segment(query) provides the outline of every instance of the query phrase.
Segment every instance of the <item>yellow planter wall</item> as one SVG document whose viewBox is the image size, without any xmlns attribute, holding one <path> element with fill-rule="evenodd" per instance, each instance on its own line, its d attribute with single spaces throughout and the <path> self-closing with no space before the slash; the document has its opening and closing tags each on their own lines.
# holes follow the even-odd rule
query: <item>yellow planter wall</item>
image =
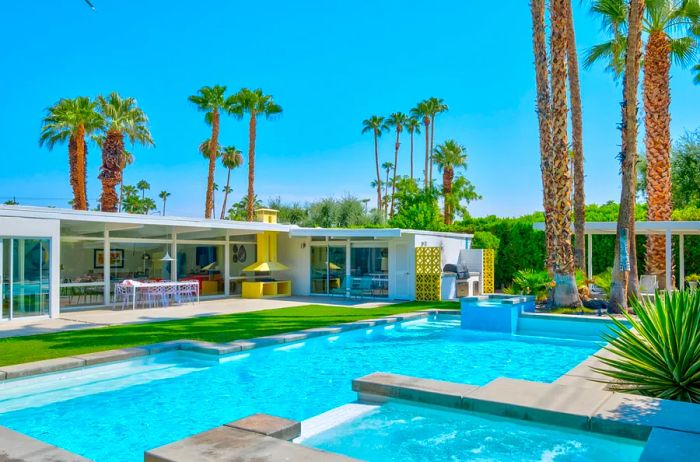
<svg viewBox="0 0 700 462">
<path fill-rule="evenodd" d="M 415 255 L 416 266 L 415 279 L 416 301 L 439 301 L 441 297 L 441 275 L 442 271 L 441 264 L 441 259 L 442 249 L 439 247 L 417 247 Z"/>
</svg>

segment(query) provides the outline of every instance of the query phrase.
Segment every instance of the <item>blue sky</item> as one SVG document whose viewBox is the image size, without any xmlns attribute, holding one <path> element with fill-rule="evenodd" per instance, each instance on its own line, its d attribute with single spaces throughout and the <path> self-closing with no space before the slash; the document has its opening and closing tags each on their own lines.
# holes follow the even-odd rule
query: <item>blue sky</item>
<svg viewBox="0 0 700 462">
<path fill-rule="evenodd" d="M 436 121 L 436 142 L 452 137 L 468 148 L 469 160 L 467 175 L 484 199 L 470 205 L 472 215 L 518 215 L 540 209 L 541 199 L 529 8 L 527 0 L 505 0 L 498 12 L 486 1 L 464 0 L 301 1 L 176 0 L 93 0 L 98 12 L 91 11 L 82 0 L 4 1 L 0 18 L 0 83 L 3 168 L 0 172 L 0 201 L 15 196 L 22 204 L 66 206 L 71 197 L 68 180 L 67 147 L 39 148 L 37 141 L 44 110 L 61 97 L 117 92 L 135 97 L 149 116 L 156 148 L 134 148 L 136 162 L 125 171 L 126 183 L 149 180 L 154 198 L 161 189 L 170 190 L 169 214 L 197 216 L 202 215 L 207 165 L 197 151 L 198 144 L 209 135 L 209 128 L 187 98 L 203 85 L 224 84 L 233 92 L 244 86 L 262 88 L 284 107 L 282 117 L 259 123 L 256 162 L 256 193 L 265 201 L 273 197 L 302 202 L 328 196 L 374 197 L 369 184 L 374 176 L 372 138 L 360 134 L 362 120 L 372 114 L 386 115 L 397 110 L 407 112 L 418 100 L 432 96 L 444 98 L 451 110 Z M 620 197 L 617 160 L 620 88 L 601 67 L 582 71 L 587 201 L 600 203 Z M 672 136 L 700 126 L 698 111 L 700 88 L 692 85 L 691 72 L 673 67 Z M 575 11 L 579 53 L 602 39 L 597 19 L 580 6 Z M 227 117 L 222 122 L 221 143 L 247 150 L 247 123 Z M 88 189 L 91 206 L 97 204 L 100 151 L 92 147 L 89 157 Z M 245 193 L 245 168 L 231 177 L 236 200 Z M 393 139 L 386 135 L 380 145 L 382 160 L 393 160 Z M 405 137 L 398 170 L 408 172 L 408 141 Z M 225 183 L 225 170 L 218 168 L 217 183 Z M 418 153 L 424 145 L 417 139 Z"/>
</svg>

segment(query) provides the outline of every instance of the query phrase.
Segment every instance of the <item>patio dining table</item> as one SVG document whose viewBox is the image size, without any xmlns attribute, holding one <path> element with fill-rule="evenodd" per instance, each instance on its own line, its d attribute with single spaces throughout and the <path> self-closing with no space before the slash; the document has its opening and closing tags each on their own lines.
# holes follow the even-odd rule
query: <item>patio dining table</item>
<svg viewBox="0 0 700 462">
<path fill-rule="evenodd" d="M 159 281 L 157 282 L 140 282 L 128 284 L 121 283 L 122 286 L 130 289 L 132 309 L 136 309 L 137 290 L 142 289 L 149 289 L 160 288 L 175 287 L 179 289 L 186 288 L 190 288 L 194 290 L 197 302 L 199 302 L 199 285 L 197 281 Z"/>
</svg>

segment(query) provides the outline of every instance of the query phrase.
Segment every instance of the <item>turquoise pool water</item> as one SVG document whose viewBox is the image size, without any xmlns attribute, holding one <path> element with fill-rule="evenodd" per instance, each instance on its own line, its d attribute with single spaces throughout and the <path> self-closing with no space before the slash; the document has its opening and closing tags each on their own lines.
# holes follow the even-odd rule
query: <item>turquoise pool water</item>
<svg viewBox="0 0 700 462">
<path fill-rule="evenodd" d="M 371 462 L 464 461 L 531 462 L 623 462 L 639 460 L 643 447 L 642 442 L 604 436 L 592 433 L 473 413 L 415 405 L 402 402 L 388 402 L 367 414 L 309 438 L 303 442 L 304 445 L 335 452 Z"/>
<path fill-rule="evenodd" d="M 559 340 L 461 330 L 456 316 L 407 322 L 400 325 L 351 332 L 232 355 L 219 362 L 209 356 L 183 352 L 162 354 L 78 371 L 0 384 L 0 424 L 98 461 L 141 461 L 145 451 L 257 412 L 262 412 L 302 420 L 355 400 L 350 384 L 352 379 L 377 371 L 396 373 L 482 385 L 500 376 L 551 382 L 597 350 L 600 346 L 592 342 Z"/>
</svg>

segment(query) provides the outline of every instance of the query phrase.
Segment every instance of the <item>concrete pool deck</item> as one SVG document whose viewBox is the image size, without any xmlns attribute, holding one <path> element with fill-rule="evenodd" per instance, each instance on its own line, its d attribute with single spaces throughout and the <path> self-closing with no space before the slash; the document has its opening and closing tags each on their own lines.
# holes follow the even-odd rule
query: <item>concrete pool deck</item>
<svg viewBox="0 0 700 462">
<path fill-rule="evenodd" d="M 201 301 L 197 303 L 176 305 L 164 308 L 138 308 L 134 310 L 109 307 L 62 312 L 59 318 L 23 319 L 16 319 L 9 322 L 0 322 L 0 338 L 5 338 L 118 325 L 145 323 L 231 314 L 308 305 L 343 306 L 357 308 L 373 308 L 398 303 L 398 301 L 390 301 L 359 299 L 349 299 L 337 297 L 307 296 L 309 297 L 292 297 L 261 299 L 224 298 Z"/>
</svg>

